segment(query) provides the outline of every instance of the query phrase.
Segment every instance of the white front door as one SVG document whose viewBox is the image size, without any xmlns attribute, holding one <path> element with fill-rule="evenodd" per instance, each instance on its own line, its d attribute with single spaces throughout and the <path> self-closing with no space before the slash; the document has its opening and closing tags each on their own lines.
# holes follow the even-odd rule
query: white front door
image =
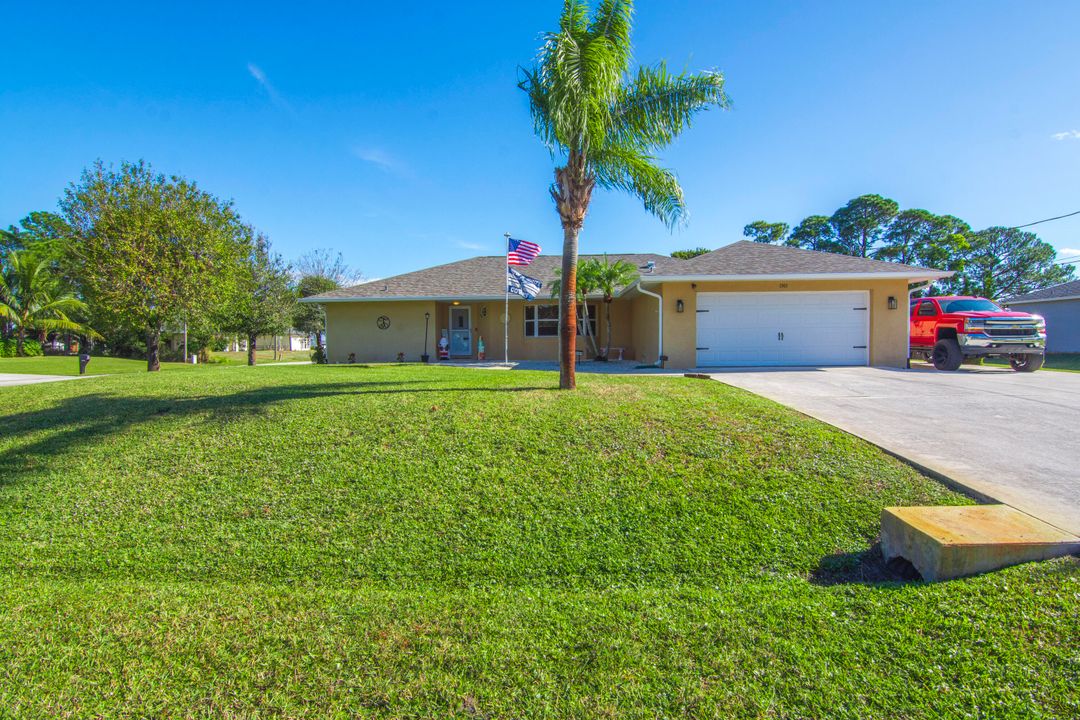
<svg viewBox="0 0 1080 720">
<path fill-rule="evenodd" d="M 472 357 L 471 325 L 471 309 L 467 307 L 450 307 L 450 347 L 449 352 L 452 357 Z"/>
<path fill-rule="evenodd" d="M 869 293 L 865 291 L 829 291 L 823 292 L 697 293 L 697 366 L 792 366 L 867 365 L 869 356 Z"/>
</svg>

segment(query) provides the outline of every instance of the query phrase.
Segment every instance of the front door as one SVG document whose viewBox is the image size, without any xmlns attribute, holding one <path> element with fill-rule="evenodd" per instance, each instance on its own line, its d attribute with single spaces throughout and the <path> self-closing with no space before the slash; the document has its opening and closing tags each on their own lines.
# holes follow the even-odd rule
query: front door
<svg viewBox="0 0 1080 720">
<path fill-rule="evenodd" d="M 450 356 L 455 357 L 472 357 L 471 323 L 471 309 L 467 307 L 450 307 Z"/>
</svg>

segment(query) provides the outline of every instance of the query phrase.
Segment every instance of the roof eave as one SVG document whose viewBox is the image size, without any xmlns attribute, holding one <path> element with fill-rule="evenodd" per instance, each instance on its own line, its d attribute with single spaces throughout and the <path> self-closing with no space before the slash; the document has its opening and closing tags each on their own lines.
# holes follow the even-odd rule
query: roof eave
<svg viewBox="0 0 1080 720">
<path fill-rule="evenodd" d="M 944 279 L 954 275 L 953 271 L 937 271 L 927 270 L 920 272 L 867 272 L 859 273 L 845 272 L 823 273 L 789 273 L 743 274 L 649 275 L 642 275 L 639 281 L 648 283 L 667 282 L 752 281 L 814 280 L 864 280 L 887 279 L 916 281 Z"/>
<path fill-rule="evenodd" d="M 1031 304 L 1060 301 L 1080 300 L 1080 294 L 1055 297 L 1051 297 L 1024 299 L 1005 300 L 1004 304 L 1009 305 L 1014 305 Z"/>
</svg>

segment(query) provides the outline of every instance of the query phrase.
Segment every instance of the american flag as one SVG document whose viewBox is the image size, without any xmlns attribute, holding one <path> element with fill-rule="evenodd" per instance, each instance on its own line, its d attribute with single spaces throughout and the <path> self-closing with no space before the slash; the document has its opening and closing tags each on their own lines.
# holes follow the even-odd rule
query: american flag
<svg viewBox="0 0 1080 720">
<path fill-rule="evenodd" d="M 527 266 L 541 253 L 541 248 L 538 244 L 523 240 L 509 238 L 508 242 L 507 265 Z"/>
</svg>

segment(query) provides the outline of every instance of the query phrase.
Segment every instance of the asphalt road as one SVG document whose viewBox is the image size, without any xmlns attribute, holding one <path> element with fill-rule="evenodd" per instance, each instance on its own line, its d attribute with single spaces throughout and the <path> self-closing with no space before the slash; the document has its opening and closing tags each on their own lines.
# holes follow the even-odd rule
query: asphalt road
<svg viewBox="0 0 1080 720">
<path fill-rule="evenodd" d="M 907 370 L 876 368 L 813 368 L 706 370 L 711 377 L 784 404 L 861 437 L 996 500 L 1014 507 L 1076 535 L 1080 535 L 1080 373 L 1041 371 L 1029 374 L 1005 369 L 967 366 L 954 373 L 939 372 L 926 365 Z"/>
</svg>

